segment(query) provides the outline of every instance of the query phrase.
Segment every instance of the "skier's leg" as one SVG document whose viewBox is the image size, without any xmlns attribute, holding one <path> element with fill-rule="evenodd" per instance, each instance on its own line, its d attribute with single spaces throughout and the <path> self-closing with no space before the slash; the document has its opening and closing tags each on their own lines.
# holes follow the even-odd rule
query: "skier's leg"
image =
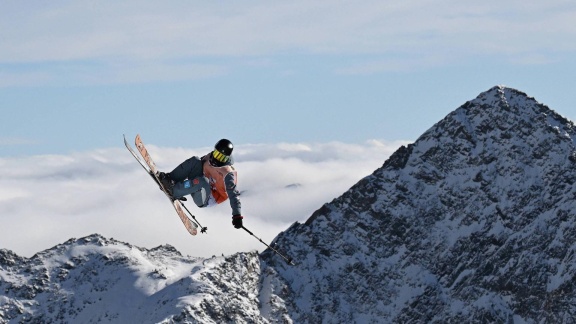
<svg viewBox="0 0 576 324">
<path fill-rule="evenodd" d="M 192 179 L 187 179 L 181 182 L 176 183 L 173 188 L 173 195 L 176 199 L 184 196 L 189 194 L 193 197 L 194 201 L 199 207 L 203 207 L 207 205 L 208 200 L 211 191 L 209 182 L 206 177 L 203 176 Z"/>
<path fill-rule="evenodd" d="M 202 168 L 202 163 L 199 157 L 194 156 L 186 160 L 176 167 L 173 171 L 169 173 L 170 178 L 177 182 L 181 182 L 188 178 L 193 178 L 203 173 Z"/>
<path fill-rule="evenodd" d="M 196 192 L 191 195 L 196 205 L 201 208 L 209 206 L 210 198 L 211 197 L 210 193 L 210 189 L 202 188 L 202 189 Z"/>
<path fill-rule="evenodd" d="M 197 191 L 191 194 L 193 200 L 197 206 L 201 208 L 209 205 L 209 203 L 211 196 L 211 187 L 209 183 L 209 180 L 205 177 L 200 177 L 198 178 L 199 185 L 201 188 Z"/>
</svg>

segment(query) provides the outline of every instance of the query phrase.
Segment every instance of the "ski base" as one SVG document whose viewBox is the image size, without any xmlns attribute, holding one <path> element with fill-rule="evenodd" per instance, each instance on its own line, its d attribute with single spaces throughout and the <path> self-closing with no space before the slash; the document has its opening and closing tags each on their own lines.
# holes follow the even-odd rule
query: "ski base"
<svg viewBox="0 0 576 324">
<path fill-rule="evenodd" d="M 166 190 L 158 178 L 157 173 L 157 169 L 155 164 L 141 139 L 139 133 L 136 137 L 135 142 L 136 147 L 144 161 L 141 160 L 136 153 L 128 143 L 124 135 L 124 142 L 126 147 L 138 162 L 149 174 L 171 202 L 175 210 L 188 232 L 192 235 L 196 235 L 198 226 L 190 219 L 184 211 L 183 205 L 180 200 L 174 199 L 170 195 Z"/>
</svg>

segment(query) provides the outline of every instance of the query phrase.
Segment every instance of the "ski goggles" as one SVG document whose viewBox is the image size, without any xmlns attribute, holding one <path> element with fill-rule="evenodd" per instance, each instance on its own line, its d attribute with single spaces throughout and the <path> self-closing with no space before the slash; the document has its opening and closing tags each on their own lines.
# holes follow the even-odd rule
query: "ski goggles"
<svg viewBox="0 0 576 324">
<path fill-rule="evenodd" d="M 229 161 L 230 160 L 230 156 L 225 155 L 217 150 L 214 150 L 212 154 L 213 158 L 218 161 L 222 163 L 225 163 Z"/>
</svg>

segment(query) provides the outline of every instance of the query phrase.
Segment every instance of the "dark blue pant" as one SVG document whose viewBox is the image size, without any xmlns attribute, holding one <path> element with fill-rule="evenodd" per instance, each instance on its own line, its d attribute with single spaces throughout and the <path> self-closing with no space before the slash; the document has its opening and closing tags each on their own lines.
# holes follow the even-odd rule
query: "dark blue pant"
<svg viewBox="0 0 576 324">
<path fill-rule="evenodd" d="M 209 182 L 207 178 L 203 176 L 192 179 L 186 179 L 180 182 L 176 182 L 176 183 L 173 189 L 173 195 L 175 198 L 179 198 L 189 194 L 192 196 L 193 200 L 198 207 L 206 207 L 208 204 L 211 192 L 211 188 Z"/>
</svg>

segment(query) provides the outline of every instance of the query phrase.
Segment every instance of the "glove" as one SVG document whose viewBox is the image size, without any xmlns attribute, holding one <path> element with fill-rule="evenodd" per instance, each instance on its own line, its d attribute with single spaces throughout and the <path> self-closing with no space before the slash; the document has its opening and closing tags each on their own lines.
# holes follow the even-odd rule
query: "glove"
<svg viewBox="0 0 576 324">
<path fill-rule="evenodd" d="M 242 222 L 243 216 L 239 215 L 234 215 L 232 218 L 232 222 L 233 226 L 237 229 L 239 229 L 243 227 L 243 220 Z"/>
</svg>

